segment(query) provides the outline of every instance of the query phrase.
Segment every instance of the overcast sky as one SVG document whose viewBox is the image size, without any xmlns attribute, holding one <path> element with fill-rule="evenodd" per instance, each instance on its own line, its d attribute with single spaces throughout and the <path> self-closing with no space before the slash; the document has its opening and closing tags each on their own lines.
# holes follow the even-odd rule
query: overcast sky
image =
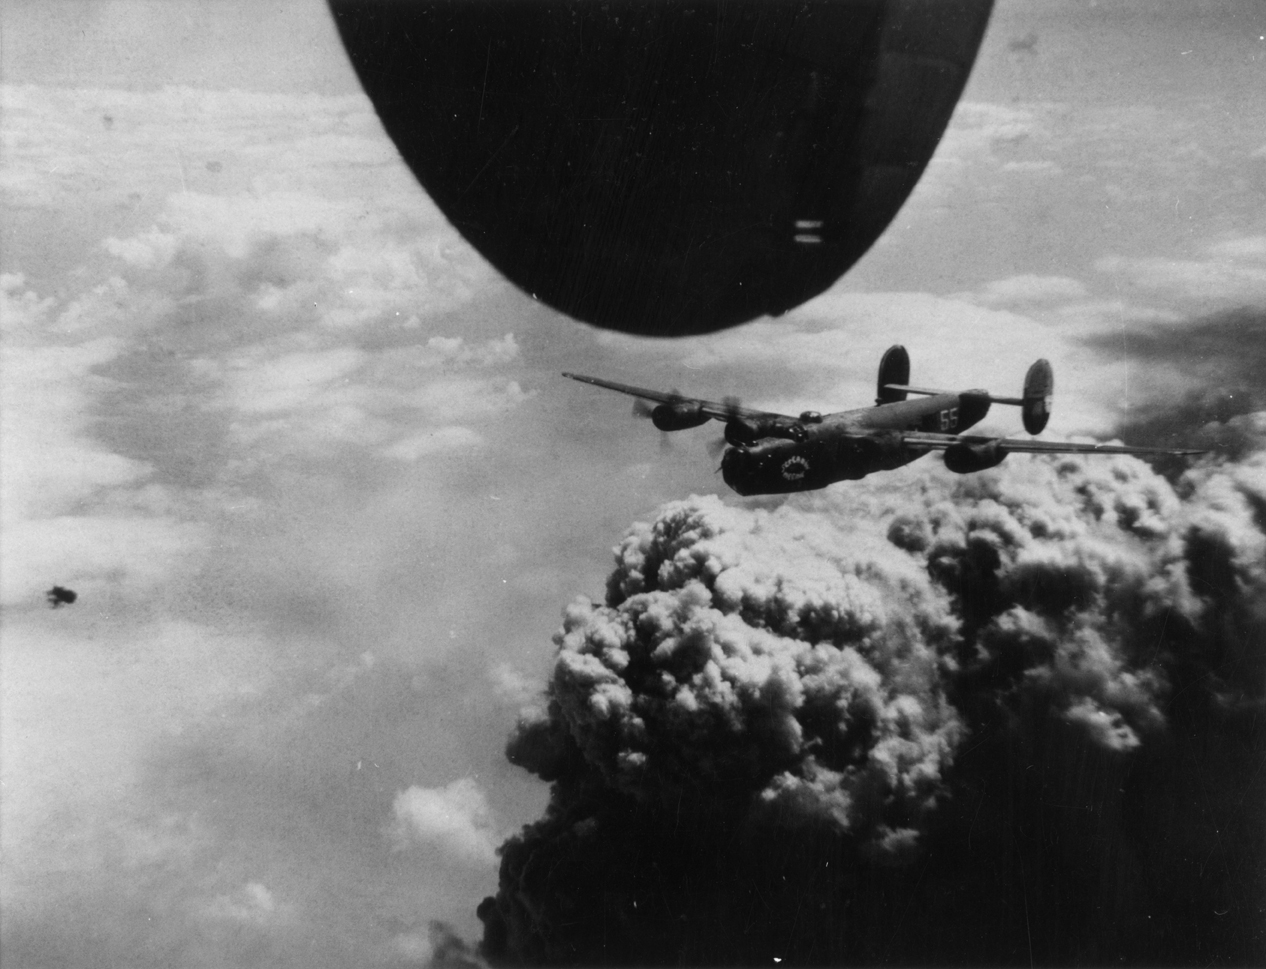
<svg viewBox="0 0 1266 969">
<path fill-rule="evenodd" d="M 545 682 L 562 609 L 580 593 L 598 597 L 623 530 L 675 497 L 725 492 L 704 446 L 714 429 L 683 432 L 669 451 L 623 400 L 558 378 L 564 369 L 783 409 L 839 409 L 868 402 L 880 353 L 899 340 L 913 356 L 913 382 L 1016 392 L 1029 361 L 1050 358 L 1059 389 L 1049 435 L 1109 435 L 1163 401 L 1238 374 L 1234 340 L 1183 343 L 1219 311 L 1266 305 L 1266 16 L 1255 2 L 1000 1 L 971 81 L 938 153 L 909 202 L 871 253 L 826 294 L 780 318 L 674 344 L 603 334 L 557 315 L 505 284 L 447 224 L 398 159 L 345 60 L 325 7 L 316 0 L 9 0 L 0 11 L 0 151 L 3 359 L 0 764 L 6 965 L 321 966 L 423 963 L 433 952 L 432 919 L 476 940 L 475 904 L 496 889 L 496 844 L 543 811 L 547 786 L 506 762 L 503 750 L 519 709 Z M 56 582 L 80 593 L 75 606 L 49 610 L 42 593 Z M 993 414 L 990 427 L 1016 431 L 1015 414 Z"/>
</svg>

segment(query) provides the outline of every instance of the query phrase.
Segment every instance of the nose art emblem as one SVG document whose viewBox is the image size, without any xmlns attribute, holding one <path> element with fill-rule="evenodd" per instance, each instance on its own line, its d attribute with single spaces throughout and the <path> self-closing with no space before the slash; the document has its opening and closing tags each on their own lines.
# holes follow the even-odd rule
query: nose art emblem
<svg viewBox="0 0 1266 969">
<path fill-rule="evenodd" d="M 805 458 L 798 456 L 793 456 L 785 461 L 781 466 L 781 473 L 784 479 L 791 481 L 798 481 L 804 478 L 809 468 L 809 464 Z"/>
</svg>

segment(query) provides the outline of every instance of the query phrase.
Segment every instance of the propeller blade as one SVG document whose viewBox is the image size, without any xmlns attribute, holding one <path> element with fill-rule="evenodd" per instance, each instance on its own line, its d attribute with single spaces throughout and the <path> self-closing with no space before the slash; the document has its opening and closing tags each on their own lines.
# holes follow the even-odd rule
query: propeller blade
<svg viewBox="0 0 1266 969">
<path fill-rule="evenodd" d="M 719 436 L 710 440 L 707 444 L 707 452 L 711 458 L 718 458 L 724 451 L 728 447 L 728 443 L 723 436 Z"/>
<path fill-rule="evenodd" d="M 655 406 L 642 398 L 634 398 L 632 406 L 632 416 L 639 419 L 651 419 Z M 668 452 L 673 450 L 673 445 L 669 433 L 661 431 L 659 445 L 661 452 Z"/>
</svg>

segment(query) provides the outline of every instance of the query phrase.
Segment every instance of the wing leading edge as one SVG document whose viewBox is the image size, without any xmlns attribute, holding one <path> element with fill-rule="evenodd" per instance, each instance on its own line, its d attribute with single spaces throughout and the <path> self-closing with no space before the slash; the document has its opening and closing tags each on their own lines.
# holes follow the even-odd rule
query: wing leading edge
<svg viewBox="0 0 1266 969">
<path fill-rule="evenodd" d="M 750 420 L 771 419 L 793 422 L 797 419 L 786 415 L 743 407 L 734 402 L 717 402 L 686 396 L 676 393 L 656 391 L 589 376 L 565 372 L 562 376 L 584 383 L 658 403 L 674 405 L 687 404 L 698 405 L 699 413 L 721 421 L 728 421 L 737 417 Z"/>
<path fill-rule="evenodd" d="M 957 445 L 998 447 L 1008 452 L 1023 453 L 1083 453 L 1196 455 L 1207 452 L 1199 449 L 1127 446 L 1123 445 L 1002 438 L 974 435 L 953 435 L 922 432 L 906 433 L 902 434 L 902 442 L 908 446 L 942 450 Z"/>
</svg>

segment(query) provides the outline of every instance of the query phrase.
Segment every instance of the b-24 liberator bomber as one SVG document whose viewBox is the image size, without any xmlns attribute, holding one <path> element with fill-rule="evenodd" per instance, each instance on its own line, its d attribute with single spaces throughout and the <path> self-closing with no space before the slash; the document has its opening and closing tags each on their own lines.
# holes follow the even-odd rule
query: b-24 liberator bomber
<svg viewBox="0 0 1266 969">
<path fill-rule="evenodd" d="M 901 467 L 932 451 L 942 451 L 946 468 L 962 475 L 998 466 L 1009 453 L 1200 454 L 1200 450 L 1055 441 L 962 434 L 985 417 L 994 403 L 1020 407 L 1025 431 L 1039 435 L 1049 420 L 1054 383 L 1053 370 L 1046 359 L 1037 360 L 1027 371 L 1021 397 L 1001 397 L 979 389 L 955 392 L 910 386 L 910 356 L 899 344 L 885 352 L 879 368 L 875 406 L 825 414 L 807 410 L 796 417 L 743 407 L 734 399 L 714 402 L 671 392 L 661 392 L 572 373 L 563 376 L 653 403 L 649 415 L 656 428 L 669 432 L 698 427 L 713 419 L 724 423 L 725 449 L 720 468 L 726 485 L 742 496 L 816 490 L 841 480 L 858 480 L 872 473 Z"/>
</svg>

